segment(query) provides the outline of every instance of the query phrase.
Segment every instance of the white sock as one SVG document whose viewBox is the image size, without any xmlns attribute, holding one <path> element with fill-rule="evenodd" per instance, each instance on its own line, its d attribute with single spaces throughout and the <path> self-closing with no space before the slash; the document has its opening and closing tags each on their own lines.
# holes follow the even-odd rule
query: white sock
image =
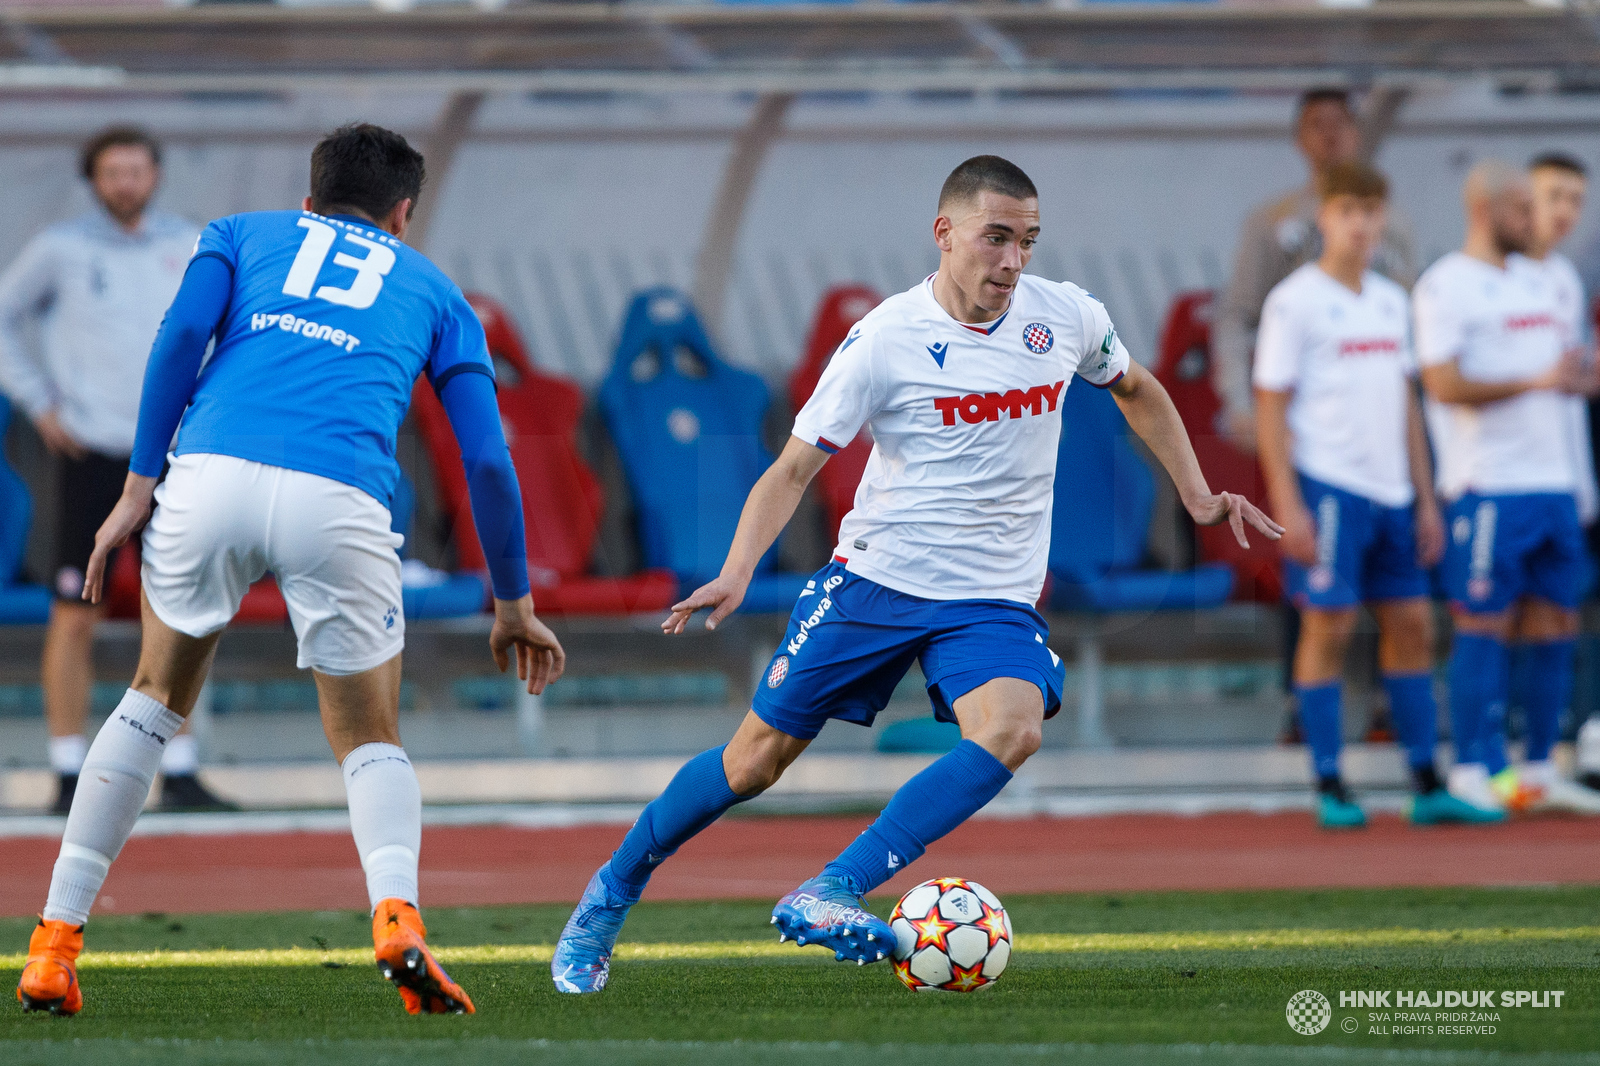
<svg viewBox="0 0 1600 1066">
<path fill-rule="evenodd" d="M 198 746 L 193 734 L 181 733 L 170 739 L 162 753 L 160 765 L 161 772 L 168 776 L 194 775 L 198 767 Z"/>
<path fill-rule="evenodd" d="M 55 773 L 62 775 L 76 775 L 80 773 L 90 743 L 85 735 L 79 734 L 59 737 L 50 737 L 48 744 L 50 766 Z"/>
<path fill-rule="evenodd" d="M 381 899 L 399 898 L 416 905 L 418 901 L 418 861 L 421 831 L 421 794 L 415 771 L 402 748 L 384 743 L 368 743 L 357 748 L 344 759 L 342 766 L 354 840 L 366 875 L 370 902 L 374 911 Z"/>
<path fill-rule="evenodd" d="M 117 857 L 146 801 L 161 758 L 162 750 L 183 724 L 183 719 L 149 697 L 129 689 L 90 747 L 83 764 L 43 914 L 44 918 L 80 924 L 85 922 L 113 861 Z"/>
</svg>

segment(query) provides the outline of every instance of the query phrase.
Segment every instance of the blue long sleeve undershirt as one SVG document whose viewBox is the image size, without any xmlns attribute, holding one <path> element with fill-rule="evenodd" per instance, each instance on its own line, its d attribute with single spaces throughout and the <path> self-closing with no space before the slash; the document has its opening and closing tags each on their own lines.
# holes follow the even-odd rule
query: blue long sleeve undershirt
<svg viewBox="0 0 1600 1066">
<path fill-rule="evenodd" d="M 502 427 L 492 377 L 471 371 L 450 376 L 439 394 L 459 445 L 467 477 L 473 517 L 488 566 L 496 599 L 518 599 L 529 593 L 524 516 L 520 488 Z"/>
<path fill-rule="evenodd" d="M 525 528 L 520 490 L 501 425 L 492 377 L 481 373 L 459 373 L 446 380 L 440 396 L 463 454 L 472 511 L 497 599 L 519 599 L 530 591 L 526 560 Z M 191 263 L 157 334 L 146 369 L 130 470 L 144 476 L 159 477 L 172 439 L 193 396 L 208 343 L 224 317 L 232 292 L 232 267 L 216 256 L 202 256 Z"/>
</svg>

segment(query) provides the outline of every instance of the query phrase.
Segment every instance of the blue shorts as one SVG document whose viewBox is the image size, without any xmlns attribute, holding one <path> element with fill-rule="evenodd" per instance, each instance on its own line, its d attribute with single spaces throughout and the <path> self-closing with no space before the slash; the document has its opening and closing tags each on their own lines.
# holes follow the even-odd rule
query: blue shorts
<svg viewBox="0 0 1600 1066">
<path fill-rule="evenodd" d="M 984 599 L 931 600 L 896 591 L 850 572 L 836 561 L 818 571 L 798 600 L 783 641 L 756 690 L 751 708 L 763 721 L 787 735 L 806 740 L 814 738 L 830 718 L 870 726 L 914 661 L 920 660 L 936 719 L 954 722 L 953 703 L 994 678 L 1007 677 L 1033 682 L 1041 689 L 1047 719 L 1059 711 L 1065 666 L 1046 644 L 1048 625 L 1035 609 L 1016 602 Z"/>
<path fill-rule="evenodd" d="M 1367 602 L 1425 597 L 1430 593 L 1427 574 L 1417 564 L 1413 513 L 1410 507 L 1392 507 L 1300 475 L 1301 492 L 1316 521 L 1318 563 L 1309 569 L 1286 558 L 1283 563 L 1284 588 L 1294 603 L 1301 608 L 1344 608 Z"/>
<path fill-rule="evenodd" d="M 1538 597 L 1575 610 L 1590 588 L 1594 573 L 1573 496 L 1561 492 L 1486 496 L 1468 492 L 1446 508 L 1447 545 L 1443 568 L 1447 594 L 1456 605 L 1472 613 L 1499 613 L 1524 596 Z"/>
</svg>

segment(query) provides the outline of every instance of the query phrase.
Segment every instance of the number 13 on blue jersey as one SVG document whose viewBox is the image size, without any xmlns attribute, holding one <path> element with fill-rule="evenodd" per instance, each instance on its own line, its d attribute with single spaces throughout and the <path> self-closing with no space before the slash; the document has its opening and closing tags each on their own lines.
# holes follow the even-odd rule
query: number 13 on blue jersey
<svg viewBox="0 0 1600 1066">
<path fill-rule="evenodd" d="M 397 262 L 395 252 L 383 244 L 347 231 L 342 238 L 368 250 L 363 258 L 340 251 L 332 257 L 335 265 L 355 270 L 357 274 L 347 289 L 325 285 L 315 288 L 315 298 L 357 310 L 371 307 L 381 291 L 383 280 Z M 315 282 L 339 234 L 332 225 L 310 218 L 300 218 L 297 225 L 307 231 L 282 288 L 284 294 L 302 298 L 312 298 Z"/>
</svg>

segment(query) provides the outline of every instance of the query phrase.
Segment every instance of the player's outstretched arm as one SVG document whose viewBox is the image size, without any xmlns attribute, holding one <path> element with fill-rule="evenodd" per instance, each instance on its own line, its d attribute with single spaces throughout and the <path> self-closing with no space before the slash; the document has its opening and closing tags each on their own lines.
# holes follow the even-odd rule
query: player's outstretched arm
<svg viewBox="0 0 1600 1066">
<path fill-rule="evenodd" d="M 1130 362 L 1128 372 L 1110 389 L 1131 427 L 1151 449 L 1173 480 L 1181 499 L 1192 518 L 1198 525 L 1213 525 L 1228 522 L 1241 546 L 1249 547 L 1244 527 L 1248 524 L 1271 540 L 1278 540 L 1284 529 L 1239 494 L 1225 492 L 1214 495 L 1209 489 L 1177 410 L 1163 387 L 1142 365 Z"/>
<path fill-rule="evenodd" d="M 757 482 L 744 505 L 732 545 L 720 576 L 675 605 L 661 627 L 666 634 L 681 634 L 692 614 L 705 607 L 711 610 L 705 626 L 712 630 L 739 606 L 760 559 L 772 545 L 792 515 L 808 485 L 830 456 L 822 449 L 791 436 L 782 454 Z"/>
</svg>

